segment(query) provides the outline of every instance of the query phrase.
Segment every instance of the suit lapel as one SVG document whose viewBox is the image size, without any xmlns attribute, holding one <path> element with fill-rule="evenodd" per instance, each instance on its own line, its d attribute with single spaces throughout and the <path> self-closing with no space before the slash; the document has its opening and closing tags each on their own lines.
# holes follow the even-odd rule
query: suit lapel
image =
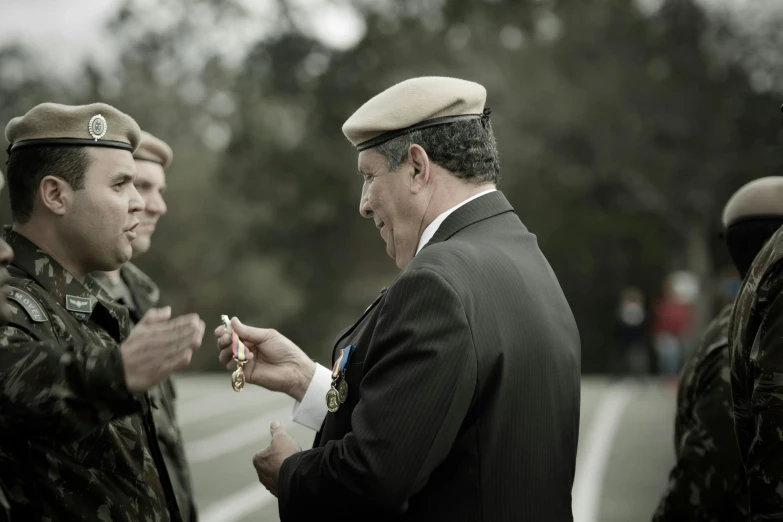
<svg viewBox="0 0 783 522">
<path fill-rule="evenodd" d="M 506 212 L 512 212 L 515 211 L 501 191 L 493 191 L 467 203 L 450 214 L 437 230 L 431 240 L 424 246 L 422 250 L 428 246 L 447 240 L 459 231 L 468 226 L 478 222 Z"/>
<path fill-rule="evenodd" d="M 367 315 L 372 310 L 378 305 L 387 290 L 387 286 L 381 290 L 381 291 L 372 304 L 368 306 L 360 318 L 356 322 L 339 333 L 334 345 L 333 350 L 332 362 L 334 362 L 336 350 L 340 342 L 356 328 Z"/>
</svg>

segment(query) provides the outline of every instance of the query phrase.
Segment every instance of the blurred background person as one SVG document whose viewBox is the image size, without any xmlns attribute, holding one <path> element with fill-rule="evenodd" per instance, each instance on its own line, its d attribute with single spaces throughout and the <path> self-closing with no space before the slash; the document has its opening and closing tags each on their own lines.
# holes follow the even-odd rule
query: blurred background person
<svg viewBox="0 0 783 522">
<path fill-rule="evenodd" d="M 617 317 L 615 330 L 617 350 L 614 354 L 614 362 L 619 374 L 628 374 L 637 377 L 647 374 L 649 370 L 649 355 L 647 345 L 647 318 L 645 306 L 644 295 L 641 290 L 635 287 L 627 287 L 622 291 L 617 311 Z"/>
<path fill-rule="evenodd" d="M 670 378 L 676 376 L 680 369 L 685 352 L 687 338 L 691 330 L 691 325 L 693 309 L 678 289 L 677 282 L 674 275 L 670 275 L 665 281 L 663 287 L 663 294 L 656 306 L 652 333 L 655 353 L 657 358 L 657 365 L 659 373 Z"/>
</svg>

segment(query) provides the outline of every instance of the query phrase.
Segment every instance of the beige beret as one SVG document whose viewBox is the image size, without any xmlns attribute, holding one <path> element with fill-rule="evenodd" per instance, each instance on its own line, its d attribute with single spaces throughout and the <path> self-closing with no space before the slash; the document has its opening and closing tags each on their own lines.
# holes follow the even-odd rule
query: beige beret
<svg viewBox="0 0 783 522">
<path fill-rule="evenodd" d="M 134 154 L 134 158 L 137 160 L 149 161 L 159 164 L 165 169 L 169 167 L 173 160 L 173 152 L 170 146 L 146 131 L 141 131 L 141 138 L 140 143 Z"/>
<path fill-rule="evenodd" d="M 374 147 L 399 136 L 418 129 L 483 117 L 486 91 L 480 84 L 460 79 L 445 77 L 421 77 L 407 80 L 397 84 L 375 96 L 359 108 L 344 124 L 342 128 L 344 134 L 359 151 Z"/>
<path fill-rule="evenodd" d="M 24 115 L 11 120 L 6 127 L 5 136 L 11 145 L 10 151 L 33 146 L 97 146 L 117 148 L 133 152 L 139 146 L 140 130 L 134 119 L 111 106 L 101 103 L 79 106 L 73 106 L 51 103 L 42 103 L 33 108 Z"/>
<path fill-rule="evenodd" d="M 744 185 L 732 195 L 724 208 L 722 220 L 725 228 L 740 220 L 753 217 L 760 217 L 783 216 L 783 176 L 773 176 L 756 179 Z"/>
</svg>

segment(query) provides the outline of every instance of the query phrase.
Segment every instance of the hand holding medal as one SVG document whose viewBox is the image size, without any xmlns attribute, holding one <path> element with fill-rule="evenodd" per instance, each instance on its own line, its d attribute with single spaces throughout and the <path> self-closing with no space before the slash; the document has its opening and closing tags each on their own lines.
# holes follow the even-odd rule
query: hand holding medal
<svg viewBox="0 0 783 522">
<path fill-rule="evenodd" d="M 296 400 L 301 401 L 315 373 L 316 365 L 297 345 L 274 329 L 253 327 L 244 324 L 236 317 L 230 320 L 228 316 L 221 316 L 221 325 L 215 329 L 219 361 L 232 375 L 232 386 L 238 391 L 246 384 L 252 384 L 272 391 L 285 393 Z"/>
<path fill-rule="evenodd" d="M 232 339 L 232 351 L 234 360 L 237 364 L 237 368 L 232 375 L 232 388 L 237 392 L 241 392 L 244 387 L 246 381 L 243 368 L 248 359 L 248 352 L 246 347 L 233 330 L 231 326 L 230 321 L 227 315 L 222 315 L 221 318 L 226 331 L 231 333 Z"/>
</svg>

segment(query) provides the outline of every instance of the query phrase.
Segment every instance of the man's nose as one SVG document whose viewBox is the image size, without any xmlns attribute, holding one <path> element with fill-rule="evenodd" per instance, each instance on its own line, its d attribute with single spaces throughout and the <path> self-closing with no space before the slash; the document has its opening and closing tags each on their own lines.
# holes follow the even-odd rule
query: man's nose
<svg viewBox="0 0 783 522">
<path fill-rule="evenodd" d="M 131 213 L 141 212 L 146 208 L 146 204 L 135 186 L 131 185 L 131 190 L 132 190 L 130 202 L 129 207 Z"/>
<path fill-rule="evenodd" d="M 373 214 L 372 209 L 369 203 L 369 199 L 367 194 L 367 190 L 363 187 L 361 195 L 359 211 L 362 217 L 367 218 L 372 218 Z"/>
<path fill-rule="evenodd" d="M 149 198 L 146 203 L 145 211 L 149 213 L 162 216 L 166 214 L 167 210 L 167 206 L 163 197 L 160 193 L 156 193 Z"/>
</svg>

